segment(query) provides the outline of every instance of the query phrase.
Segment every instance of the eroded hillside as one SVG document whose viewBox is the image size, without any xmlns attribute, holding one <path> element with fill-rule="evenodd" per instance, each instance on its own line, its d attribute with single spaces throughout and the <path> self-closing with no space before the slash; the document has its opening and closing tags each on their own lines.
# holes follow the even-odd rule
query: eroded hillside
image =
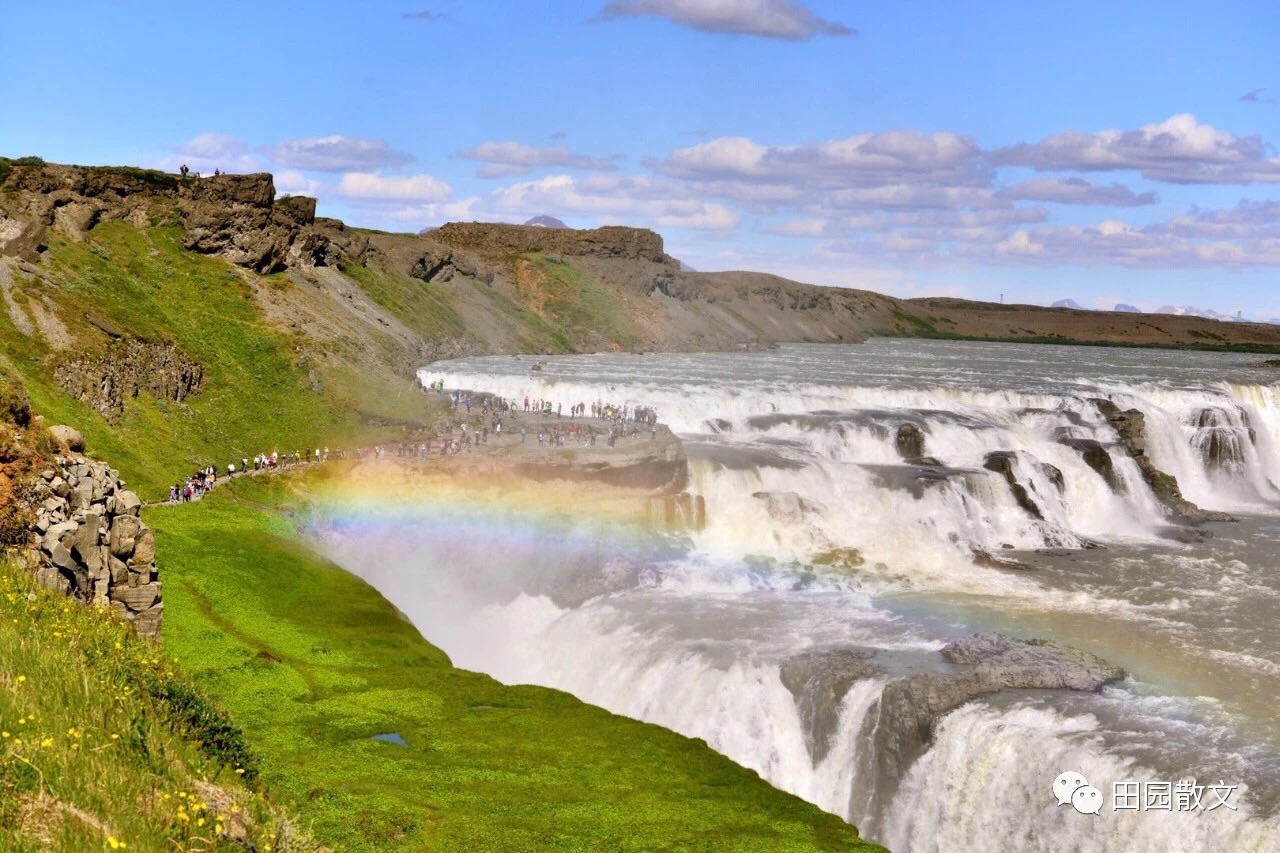
<svg viewBox="0 0 1280 853">
<path fill-rule="evenodd" d="M 128 470 L 135 442 L 145 441 L 173 466 L 143 474 L 143 485 L 158 486 L 187 465 L 274 448 L 293 449 L 421 422 L 430 416 L 413 376 L 417 368 L 435 359 L 485 353 L 751 349 L 783 342 L 857 342 L 874 335 L 1233 348 L 1280 351 L 1280 327 L 1150 315 L 1112 314 L 931 299 L 904 301 L 866 291 L 812 286 L 757 272 L 684 272 L 654 232 L 617 226 L 585 231 L 477 223 L 452 223 L 425 235 L 375 233 L 316 216 L 313 198 L 277 198 L 270 174 L 180 177 L 126 167 L 76 167 L 0 159 L 0 360 L 22 378 L 41 411 L 83 425 L 88 438 Z"/>
</svg>

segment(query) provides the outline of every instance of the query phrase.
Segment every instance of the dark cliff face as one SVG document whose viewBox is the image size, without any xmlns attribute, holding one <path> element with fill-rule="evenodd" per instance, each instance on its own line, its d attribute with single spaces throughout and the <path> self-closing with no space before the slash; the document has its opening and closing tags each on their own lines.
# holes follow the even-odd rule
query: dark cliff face
<svg viewBox="0 0 1280 853">
<path fill-rule="evenodd" d="M 51 230 L 77 242 L 83 240 L 87 232 L 101 221 L 120 219 L 142 226 L 172 222 L 180 223 L 186 231 L 185 247 L 196 252 L 221 255 L 232 262 L 262 272 L 275 272 L 288 266 L 323 263 L 328 243 L 311 230 L 315 217 L 315 199 L 295 198 L 276 199 L 272 176 L 267 173 L 185 178 L 160 172 L 126 167 L 84 167 L 53 165 L 9 165 L 0 184 L 0 254 L 35 260 L 44 250 L 45 237 Z"/>
<path fill-rule="evenodd" d="M 590 230 L 555 229 L 535 226 L 488 223 L 463 223 L 451 222 L 430 233 L 431 239 L 456 248 L 468 250 L 484 255 L 497 255 L 512 252 L 546 252 L 569 256 L 583 256 L 643 260 L 678 268 L 678 262 L 665 254 L 661 236 L 651 230 L 617 226 L 608 226 Z"/>
</svg>

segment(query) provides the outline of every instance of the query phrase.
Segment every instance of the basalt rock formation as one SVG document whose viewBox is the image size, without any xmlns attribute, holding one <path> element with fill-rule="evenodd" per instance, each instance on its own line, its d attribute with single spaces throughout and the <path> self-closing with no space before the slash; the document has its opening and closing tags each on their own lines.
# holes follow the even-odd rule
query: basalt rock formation
<svg viewBox="0 0 1280 853">
<path fill-rule="evenodd" d="M 110 606 L 123 618 L 131 622 L 142 637 L 159 638 L 163 613 L 154 534 L 139 517 L 141 501 L 107 464 L 69 451 L 40 473 L 32 495 L 37 508 L 32 531 L 36 546 L 37 576 L 47 585 L 85 602 Z"/>
<path fill-rule="evenodd" d="M 1011 451 L 996 451 L 988 454 L 985 459 L 984 464 L 985 469 L 1001 475 L 1008 485 L 1015 500 L 1021 508 L 1033 517 L 1039 520 L 1044 520 L 1043 512 L 1031 497 L 1026 487 L 1021 484 L 1017 479 L 1014 467 L 1016 460 L 1016 455 Z"/>
<path fill-rule="evenodd" d="M 204 375 L 203 367 L 185 356 L 173 345 L 168 343 L 149 343 L 130 338 L 114 341 L 103 355 L 80 354 L 67 358 L 56 365 L 54 375 L 58 382 L 69 394 L 87 404 L 111 422 L 115 422 L 122 413 L 125 399 L 136 398 L 143 389 L 157 398 L 179 402 L 200 391 Z"/>
<path fill-rule="evenodd" d="M 1175 521 L 1186 524 L 1235 521 L 1231 515 L 1222 512 L 1205 510 L 1184 498 L 1175 477 L 1157 468 L 1146 453 L 1145 416 L 1141 411 L 1134 409 L 1122 410 L 1110 400 L 1094 399 L 1094 404 L 1118 435 L 1120 444 L 1128 454 L 1138 465 L 1147 484 Z"/>
<path fill-rule="evenodd" d="M 44 251 L 47 234 L 52 231 L 79 243 L 100 222 L 120 218 L 140 227 L 168 222 L 180 223 L 185 231 L 184 247 L 195 252 L 221 255 L 233 263 L 260 272 L 275 272 L 292 265 L 319 264 L 325 261 L 327 240 L 311 228 L 315 220 L 315 199 L 299 197 L 277 199 L 271 174 L 181 177 L 160 172 L 123 167 L 80 167 L 44 164 L 9 167 L 0 184 L 0 253 L 35 262 Z"/>
<path fill-rule="evenodd" d="M 780 676 L 783 684 L 793 696 L 804 727 L 810 754 L 815 764 L 826 758 L 838 729 L 840 705 L 855 681 L 879 675 L 882 671 L 872 661 L 874 654 L 871 650 L 851 648 L 828 648 L 802 652 L 784 661 L 780 667 Z"/>
<path fill-rule="evenodd" d="M 954 667 L 953 672 L 929 672 L 910 676 L 886 685 L 879 702 L 879 724 L 875 733 L 876 758 L 887 778 L 898 779 L 932 741 L 934 727 L 940 717 L 970 700 L 1006 689 L 1059 689 L 1079 691 L 1096 691 L 1106 684 L 1124 678 L 1124 670 L 1091 654 L 1049 642 L 1020 640 L 996 633 L 984 633 L 950 643 L 940 651 L 943 659 Z"/>
</svg>

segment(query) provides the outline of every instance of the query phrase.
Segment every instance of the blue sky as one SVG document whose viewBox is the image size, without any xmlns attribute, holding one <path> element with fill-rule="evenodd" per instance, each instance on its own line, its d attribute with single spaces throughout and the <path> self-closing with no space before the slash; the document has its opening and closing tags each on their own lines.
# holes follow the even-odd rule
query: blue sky
<svg viewBox="0 0 1280 853">
<path fill-rule="evenodd" d="M 4 93 L 0 155 L 37 154 L 51 161 L 274 172 L 278 191 L 318 195 L 321 212 L 357 225 L 411 231 L 452 219 L 513 221 L 546 212 L 578 227 L 625 223 L 660 230 L 671 252 L 699 269 L 757 269 L 817 283 L 862 287 L 908 296 L 939 294 L 1043 303 L 1070 296 L 1086 306 L 1190 304 L 1261 318 L 1280 317 L 1280 6 L 1272 2 L 834 2 L 830 0 L 573 0 L 506 2 L 223 3 L 219 4 L 52 2 L 8 8 L 0 35 L 0 72 Z"/>
</svg>

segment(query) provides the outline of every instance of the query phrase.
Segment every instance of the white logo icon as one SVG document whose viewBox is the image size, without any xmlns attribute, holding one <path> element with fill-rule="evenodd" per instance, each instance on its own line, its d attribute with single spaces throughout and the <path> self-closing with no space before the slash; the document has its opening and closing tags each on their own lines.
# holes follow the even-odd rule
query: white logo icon
<svg viewBox="0 0 1280 853">
<path fill-rule="evenodd" d="M 1072 796 L 1077 789 L 1089 784 L 1082 774 L 1072 771 L 1068 771 L 1060 774 L 1054 781 L 1052 787 L 1059 806 L 1072 802 Z"/>
<path fill-rule="evenodd" d="M 1101 792 L 1093 786 L 1085 785 L 1074 790 L 1071 798 L 1071 802 L 1075 809 L 1082 814 L 1098 814 L 1102 808 L 1103 800 Z"/>
</svg>

